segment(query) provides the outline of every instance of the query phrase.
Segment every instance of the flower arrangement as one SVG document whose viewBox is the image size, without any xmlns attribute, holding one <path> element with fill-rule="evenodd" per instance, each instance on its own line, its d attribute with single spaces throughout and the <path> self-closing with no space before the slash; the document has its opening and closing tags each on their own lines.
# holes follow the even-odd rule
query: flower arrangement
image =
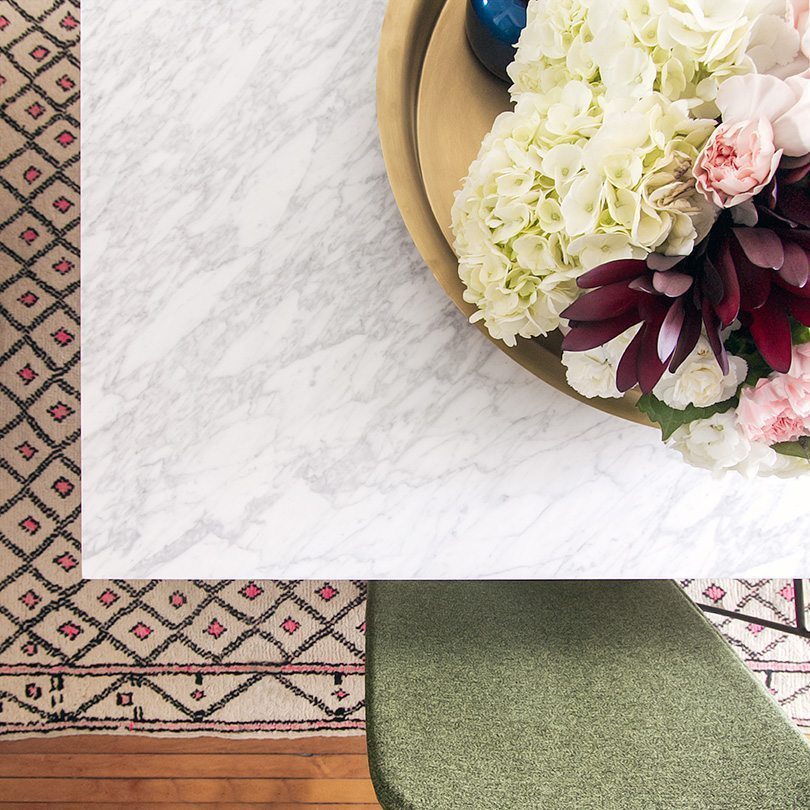
<svg viewBox="0 0 810 810">
<path fill-rule="evenodd" d="M 510 72 L 513 109 L 497 118 L 455 199 L 452 215 L 455 246 L 466 299 L 491 335 L 510 345 L 561 330 L 568 383 L 585 397 L 619 397 L 631 389 L 639 390 L 638 408 L 660 425 L 664 440 L 692 464 L 718 472 L 787 476 L 810 472 L 810 39 L 808 0 L 532 0 Z"/>
</svg>

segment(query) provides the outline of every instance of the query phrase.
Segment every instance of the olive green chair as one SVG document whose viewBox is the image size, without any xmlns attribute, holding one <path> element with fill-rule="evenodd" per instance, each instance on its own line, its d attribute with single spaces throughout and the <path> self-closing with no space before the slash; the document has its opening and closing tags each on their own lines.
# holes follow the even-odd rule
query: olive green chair
<svg viewBox="0 0 810 810">
<path fill-rule="evenodd" d="M 384 810 L 487 810 L 810 810 L 810 747 L 719 634 L 673 582 L 534 582 L 394 582 L 370 584 L 367 620 L 367 715 L 369 760 L 375 789 Z"/>
</svg>

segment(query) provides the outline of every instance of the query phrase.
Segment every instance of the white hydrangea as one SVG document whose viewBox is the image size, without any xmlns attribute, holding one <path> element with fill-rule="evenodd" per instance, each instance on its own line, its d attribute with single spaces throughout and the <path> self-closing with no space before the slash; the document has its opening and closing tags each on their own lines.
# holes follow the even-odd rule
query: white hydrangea
<svg viewBox="0 0 810 810">
<path fill-rule="evenodd" d="M 707 338 L 701 335 L 694 350 L 674 373 L 667 371 L 653 389 L 653 395 L 671 407 L 682 411 L 691 405 L 699 407 L 708 407 L 727 400 L 734 396 L 747 374 L 748 370 L 746 361 L 740 357 L 729 356 L 729 373 L 724 375 L 715 357 Z"/>
<path fill-rule="evenodd" d="M 781 455 L 764 443 L 750 442 L 739 428 L 736 411 L 732 409 L 724 413 L 715 414 L 708 418 L 691 422 L 678 428 L 666 443 L 672 448 L 680 452 L 686 462 L 694 466 L 712 471 L 716 478 L 730 471 L 738 472 L 748 478 L 773 476 L 784 478 L 807 474 L 810 470 L 810 463 L 802 459 Z"/>
<path fill-rule="evenodd" d="M 616 370 L 625 350 L 640 327 L 635 326 L 600 347 L 588 351 L 578 352 L 563 352 L 562 361 L 566 368 L 566 377 L 569 385 L 584 397 L 619 398 L 624 395 L 616 388 Z"/>
<path fill-rule="evenodd" d="M 571 80 L 547 94 L 523 94 L 513 111 L 498 117 L 454 202 L 452 220 L 460 276 L 466 286 L 465 299 L 478 307 L 473 320 L 482 320 L 492 336 L 514 346 L 517 337 L 545 335 L 560 325 L 560 314 L 579 294 L 575 279 L 585 270 L 615 258 L 641 258 L 651 251 L 687 254 L 700 235 L 693 222 L 707 206 L 691 182 L 691 165 L 715 126 L 713 121 L 692 118 L 685 104 L 670 102 L 659 94 L 605 109 L 590 87 L 580 80 Z"/>
<path fill-rule="evenodd" d="M 701 115 L 714 116 L 717 112 L 714 100 L 718 84 L 729 76 L 769 69 L 773 63 L 784 64 L 792 59 L 799 47 L 797 34 L 791 32 L 784 0 L 554 0 L 530 0 L 527 25 L 520 39 L 515 61 L 509 70 L 515 96 L 523 92 L 545 92 L 552 86 L 571 77 L 597 82 L 607 98 L 642 98 L 656 90 L 671 100 L 686 99 Z"/>
</svg>

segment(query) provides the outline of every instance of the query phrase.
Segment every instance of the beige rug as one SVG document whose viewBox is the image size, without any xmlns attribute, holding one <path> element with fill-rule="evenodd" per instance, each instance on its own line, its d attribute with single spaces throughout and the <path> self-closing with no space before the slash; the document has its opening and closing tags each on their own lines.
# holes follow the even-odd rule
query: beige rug
<svg viewBox="0 0 810 810">
<path fill-rule="evenodd" d="M 234 582 L 82 581 L 80 577 L 79 402 L 79 4 L 71 0 L 0 0 L 0 500 L 0 735 L 76 732 L 234 734 L 358 733 L 363 730 L 364 586 L 363 582 Z M 798 723 L 810 727 L 810 648 L 805 641 L 745 624 L 721 619 L 722 630 Z M 691 582 L 686 587 L 699 600 L 763 611 L 763 615 L 787 622 L 793 611 L 786 581 L 759 580 L 754 582 Z"/>
</svg>

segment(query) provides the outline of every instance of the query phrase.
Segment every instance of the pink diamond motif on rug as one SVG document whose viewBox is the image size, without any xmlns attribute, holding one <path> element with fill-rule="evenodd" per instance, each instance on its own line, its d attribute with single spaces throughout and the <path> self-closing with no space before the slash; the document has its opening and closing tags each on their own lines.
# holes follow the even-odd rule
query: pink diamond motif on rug
<svg viewBox="0 0 810 810">
<path fill-rule="evenodd" d="M 29 442 L 25 441 L 19 445 L 15 448 L 26 460 L 30 460 L 38 451 Z"/>
<path fill-rule="evenodd" d="M 68 405 L 60 401 L 48 408 L 48 412 L 56 423 L 61 423 L 69 416 L 76 412 L 75 410 Z"/>
<path fill-rule="evenodd" d="M 39 530 L 41 526 L 40 522 L 35 519 L 34 517 L 29 515 L 21 521 L 19 525 L 24 531 L 30 535 L 35 535 Z"/>
<path fill-rule="evenodd" d="M 66 148 L 72 144 L 75 140 L 75 136 L 67 130 L 63 130 L 55 139 L 57 143 Z"/>
<path fill-rule="evenodd" d="M 205 697 L 205 692 L 202 690 L 196 689 L 190 693 L 190 696 L 193 700 L 198 701 Z"/>
<path fill-rule="evenodd" d="M 759 635 L 765 629 L 762 625 L 754 623 L 747 623 L 746 628 L 751 634 L 755 635 Z"/>
<path fill-rule="evenodd" d="M 152 634 L 153 630 L 148 626 L 142 622 L 138 622 L 136 625 L 131 628 L 130 632 L 134 635 L 140 640 L 144 640 Z"/>
<path fill-rule="evenodd" d="M 31 291 L 27 291 L 17 300 L 26 307 L 29 308 L 35 305 L 39 301 L 39 297 Z"/>
<path fill-rule="evenodd" d="M 288 616 L 280 625 L 283 630 L 290 635 L 294 634 L 300 627 L 300 624 L 296 620 L 289 616 Z"/>
<path fill-rule="evenodd" d="M 66 213 L 72 206 L 73 208 L 73 203 L 64 196 L 61 196 L 54 201 L 53 206 L 56 209 L 61 213 Z"/>
<path fill-rule="evenodd" d="M 107 608 L 111 607 L 116 602 L 120 599 L 119 595 L 109 588 L 106 588 L 98 597 L 98 601 Z"/>
<path fill-rule="evenodd" d="M 72 622 L 66 622 L 57 628 L 61 634 L 70 640 L 74 640 L 79 635 L 83 632 L 82 628 Z"/>
<path fill-rule="evenodd" d="M 332 586 L 332 585 L 328 583 L 324 583 L 324 585 L 315 592 L 325 601 L 330 601 L 339 594 L 339 591 Z"/>
<path fill-rule="evenodd" d="M 795 599 L 795 591 L 793 583 L 791 582 L 779 590 L 778 593 L 781 597 L 790 602 L 793 602 Z"/>
<path fill-rule="evenodd" d="M 52 488 L 58 493 L 60 497 L 65 498 L 71 494 L 75 488 L 74 484 L 65 477 L 60 477 L 53 483 Z"/>
<path fill-rule="evenodd" d="M 58 262 L 53 265 L 54 270 L 61 275 L 64 275 L 71 271 L 74 267 L 72 263 L 63 258 Z"/>
<path fill-rule="evenodd" d="M 66 552 L 54 559 L 54 562 L 66 571 L 69 571 L 78 565 L 78 560 L 73 555 L 68 552 Z"/>
<path fill-rule="evenodd" d="M 26 365 L 17 371 L 17 375 L 23 380 L 24 384 L 28 385 L 29 384 L 36 379 L 39 375 L 31 368 L 30 364 L 26 364 Z"/>
<path fill-rule="evenodd" d="M 250 580 L 239 592 L 243 597 L 251 601 L 255 600 L 259 596 L 264 593 L 264 590 L 254 582 Z"/>
<path fill-rule="evenodd" d="M 219 639 L 221 635 L 227 631 L 227 628 L 220 623 L 215 617 L 210 623 L 206 629 L 207 633 L 217 639 Z"/>
<path fill-rule="evenodd" d="M 715 584 L 712 584 L 703 591 L 703 595 L 716 603 L 720 601 L 725 596 L 726 592 L 723 588 Z"/>
<path fill-rule="evenodd" d="M 183 593 L 179 591 L 174 591 L 169 597 L 169 603 L 172 607 L 176 609 L 181 607 L 187 603 L 187 599 Z"/>
<path fill-rule="evenodd" d="M 61 327 L 51 335 L 55 342 L 64 347 L 71 343 L 74 339 L 74 335 L 67 331 L 64 327 Z"/>
<path fill-rule="evenodd" d="M 19 599 L 20 602 L 27 607 L 32 610 L 42 601 L 40 596 L 33 591 L 29 589 Z"/>
</svg>

